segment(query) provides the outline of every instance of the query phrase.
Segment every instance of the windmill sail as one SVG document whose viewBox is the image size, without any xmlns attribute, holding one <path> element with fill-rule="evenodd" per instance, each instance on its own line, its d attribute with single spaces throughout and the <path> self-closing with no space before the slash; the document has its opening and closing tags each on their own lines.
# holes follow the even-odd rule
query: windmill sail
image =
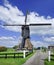
<svg viewBox="0 0 54 65">
<path fill-rule="evenodd" d="M 39 23 L 37 24 L 30 24 L 25 26 L 28 26 L 44 26 L 51 25 L 51 23 Z M 2 26 L 24 26 L 23 24 L 5 24 Z"/>
<path fill-rule="evenodd" d="M 52 24 L 50 23 L 41 23 L 37 24 L 30 24 L 30 26 L 47 26 Z"/>
</svg>

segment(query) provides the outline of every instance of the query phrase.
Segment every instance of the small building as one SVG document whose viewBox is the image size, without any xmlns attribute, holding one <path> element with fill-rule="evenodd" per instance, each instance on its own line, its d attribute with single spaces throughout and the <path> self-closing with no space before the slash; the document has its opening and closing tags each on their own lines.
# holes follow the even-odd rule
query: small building
<svg viewBox="0 0 54 65">
<path fill-rule="evenodd" d="M 52 51 L 54 51 L 54 45 L 50 45 L 49 47 L 48 45 L 48 49 Z"/>
</svg>

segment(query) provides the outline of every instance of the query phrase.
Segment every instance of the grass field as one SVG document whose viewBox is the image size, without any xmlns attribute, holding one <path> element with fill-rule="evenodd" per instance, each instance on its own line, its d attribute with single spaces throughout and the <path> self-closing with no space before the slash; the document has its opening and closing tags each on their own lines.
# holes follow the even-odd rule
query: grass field
<svg viewBox="0 0 54 65">
<path fill-rule="evenodd" d="M 54 61 L 50 61 L 50 62 L 47 60 L 46 59 L 44 63 L 46 64 L 44 65 L 54 65 Z"/>
<path fill-rule="evenodd" d="M 25 58 L 0 58 L 0 65 L 21 65 L 26 62 L 27 59 L 28 61 L 28 57 L 29 58 L 35 53 L 33 53 L 31 54 Z M 8 49 L 6 52 L 14 52 L 14 50 L 12 49 Z M 4 52 L 0 52 L 0 53 L 4 53 Z"/>
<path fill-rule="evenodd" d="M 11 48 L 8 48 L 7 51 L 0 52 L 1 53 L 8 52 L 12 53 L 10 52 L 15 52 L 15 50 Z"/>
</svg>

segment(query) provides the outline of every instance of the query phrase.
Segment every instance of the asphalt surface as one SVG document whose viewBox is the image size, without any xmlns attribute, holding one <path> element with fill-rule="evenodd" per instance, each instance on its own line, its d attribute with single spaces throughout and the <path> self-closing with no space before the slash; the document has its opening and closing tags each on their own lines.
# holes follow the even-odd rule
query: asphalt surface
<svg viewBox="0 0 54 65">
<path fill-rule="evenodd" d="M 44 53 L 39 50 L 37 51 L 35 51 L 37 52 L 22 65 L 44 65 L 44 60 L 48 55 L 48 53 Z"/>
</svg>

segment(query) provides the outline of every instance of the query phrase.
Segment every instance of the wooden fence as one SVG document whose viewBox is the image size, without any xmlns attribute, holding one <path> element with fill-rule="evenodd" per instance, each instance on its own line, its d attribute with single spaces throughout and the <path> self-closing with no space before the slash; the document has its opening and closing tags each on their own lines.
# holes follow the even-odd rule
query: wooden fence
<svg viewBox="0 0 54 65">
<path fill-rule="evenodd" d="M 22 51 L 11 53 L 0 53 L 0 58 L 24 58 L 30 54 L 30 52 L 28 51 L 24 51 L 26 50 Z"/>
<path fill-rule="evenodd" d="M 52 58 L 50 58 L 53 62 L 54 60 L 54 54 L 51 54 L 50 57 Z"/>
</svg>

